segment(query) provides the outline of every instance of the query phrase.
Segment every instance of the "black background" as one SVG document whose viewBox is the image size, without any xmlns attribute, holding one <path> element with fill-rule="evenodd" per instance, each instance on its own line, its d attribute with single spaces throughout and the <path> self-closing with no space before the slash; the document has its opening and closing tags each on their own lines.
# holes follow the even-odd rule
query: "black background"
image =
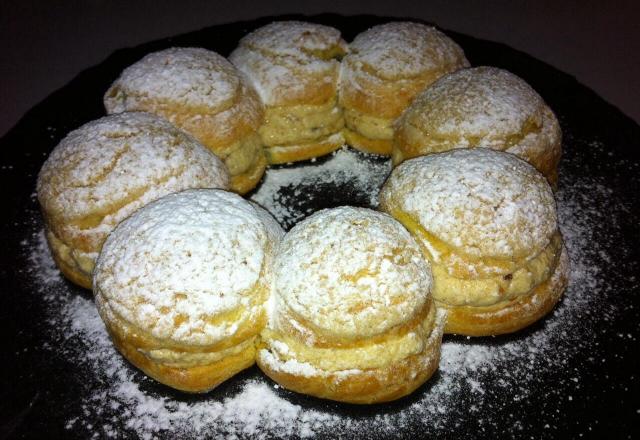
<svg viewBox="0 0 640 440">
<path fill-rule="evenodd" d="M 228 0 L 1 0 L 0 5 L 0 135 L 4 134 L 26 111 L 54 90 L 64 85 L 82 70 L 103 61 L 114 50 L 214 25 L 289 13 L 312 14 L 331 12 L 347 15 L 367 14 L 397 17 L 411 17 L 436 23 L 443 28 L 510 45 L 573 75 L 636 121 L 640 122 L 640 66 L 638 59 L 640 49 L 640 2 L 633 0 L 604 1 L 600 0 L 567 1 L 547 0 L 528 1 L 522 0 L 424 0 L 361 0 L 347 1 L 334 0 L 280 1 Z"/>
</svg>

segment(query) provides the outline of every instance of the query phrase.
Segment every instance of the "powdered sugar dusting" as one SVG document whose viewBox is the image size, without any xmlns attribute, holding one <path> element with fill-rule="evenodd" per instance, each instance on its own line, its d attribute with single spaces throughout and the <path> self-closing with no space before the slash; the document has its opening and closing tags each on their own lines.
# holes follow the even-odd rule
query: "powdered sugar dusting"
<svg viewBox="0 0 640 440">
<path fill-rule="evenodd" d="M 256 30 L 241 39 L 238 46 L 229 57 L 230 61 L 245 74 L 259 94 L 263 102 L 268 106 L 282 105 L 302 99 L 303 103 L 312 98 L 313 92 L 327 87 L 334 92 L 337 87 L 337 83 L 339 63 L 334 57 L 346 52 L 347 46 L 337 29 L 323 25 L 294 21 L 273 22 Z"/>
<path fill-rule="evenodd" d="M 418 96 L 399 121 L 397 125 L 410 124 L 437 137 L 454 136 L 458 139 L 459 135 L 481 137 L 480 141 L 489 143 L 497 138 L 516 134 L 522 130 L 526 123 L 536 127 L 541 127 L 545 104 L 541 97 L 523 80 L 508 71 L 492 67 L 477 67 L 457 71 L 440 79 Z"/>
<path fill-rule="evenodd" d="M 233 388 L 222 394 L 217 390 L 195 400 L 173 394 L 166 388 L 158 386 L 128 365 L 113 348 L 92 301 L 81 296 L 58 275 L 39 227 L 23 243 L 29 262 L 29 273 L 36 291 L 45 305 L 49 338 L 44 349 L 71 361 L 89 375 L 77 383 L 78 406 L 72 407 L 66 427 L 87 437 L 102 438 L 133 436 L 145 438 L 221 436 L 262 438 L 296 436 L 304 438 L 320 434 L 352 437 L 369 431 L 379 437 L 416 434 L 449 432 L 471 417 L 479 432 L 508 432 L 521 435 L 524 426 L 516 409 L 511 410 L 506 420 L 491 420 L 489 413 L 525 401 L 541 386 L 542 377 L 562 373 L 562 389 L 545 389 L 553 399 L 567 399 L 566 390 L 583 386 L 579 371 L 567 370 L 575 354 L 596 349 L 590 336 L 595 324 L 616 318 L 616 304 L 606 300 L 611 292 L 602 276 L 603 266 L 610 257 L 604 243 L 617 237 L 604 235 L 599 225 L 615 216 L 620 208 L 606 202 L 612 198 L 611 190 L 600 180 L 580 179 L 570 183 L 562 182 L 558 193 L 559 221 L 571 258 L 571 282 L 561 303 L 543 324 L 524 334 L 509 339 L 473 340 L 445 337 L 439 374 L 404 403 L 387 410 L 384 406 L 369 407 L 366 412 L 355 414 L 330 405 L 318 405 L 283 391 L 261 376 L 231 379 Z M 313 167 L 274 170 L 284 184 L 295 184 L 291 173 L 306 182 L 341 181 L 344 170 L 328 161 L 318 166 L 323 171 L 310 175 L 304 173 Z M 365 165 L 352 169 L 353 174 L 370 173 L 359 177 L 362 181 L 379 178 L 380 167 Z M 549 427 L 564 423 L 561 414 L 540 409 Z M 288 212 L 294 217 L 303 217 L 305 213 L 271 207 L 287 222 L 293 221 L 283 213 Z"/>
<path fill-rule="evenodd" d="M 218 186 L 226 188 L 228 183 L 228 174 L 222 162 L 193 138 L 162 119 L 147 113 L 139 112 L 130 112 L 125 114 L 111 115 L 92 121 L 69 133 L 52 152 L 40 171 L 38 183 L 38 196 L 45 209 L 63 218 L 74 219 L 94 211 L 103 211 L 138 190 L 152 184 L 148 191 L 158 199 L 164 180 L 171 180 L 163 186 L 183 180 L 192 184 Z"/>
<path fill-rule="evenodd" d="M 212 323 L 211 317 L 241 307 L 251 307 L 251 298 L 245 293 L 264 281 L 259 278 L 266 275 L 264 266 L 282 233 L 279 229 L 269 233 L 267 226 L 255 211 L 263 209 L 253 205 L 237 195 L 226 191 L 198 189 L 170 195 L 146 206 L 120 224 L 108 238 L 99 257 L 94 274 L 95 293 L 102 313 L 108 317 L 112 313 L 141 328 L 157 338 L 165 339 L 169 338 L 187 344 L 212 344 L 235 333 L 238 323 L 235 319 Z M 251 318 L 248 313 L 243 319 Z"/>
<path fill-rule="evenodd" d="M 403 163 L 394 170 L 380 195 L 383 205 L 394 206 L 416 219 L 431 234 L 469 255 L 479 256 L 509 257 L 515 255 L 521 258 L 537 254 L 548 245 L 550 239 L 556 230 L 556 210 L 552 191 L 544 177 L 530 165 L 510 154 L 480 148 L 453 151 L 415 158 Z"/>
<path fill-rule="evenodd" d="M 267 209 L 285 229 L 289 229 L 299 221 L 316 211 L 321 201 L 316 199 L 318 190 L 325 187 L 330 197 L 335 197 L 341 190 L 351 199 L 350 203 L 345 202 L 340 204 L 353 204 L 358 203 L 363 206 L 375 208 L 378 204 L 378 192 L 391 170 L 390 160 L 365 160 L 365 155 L 345 146 L 326 157 L 297 164 L 293 166 L 273 167 L 268 170 L 262 183 L 252 195 L 251 199 Z"/>
<path fill-rule="evenodd" d="M 211 110 L 222 111 L 231 105 L 240 87 L 240 78 L 232 64 L 223 57 L 214 52 L 200 48 L 170 48 L 157 52 L 151 53 L 124 70 L 105 95 L 105 105 L 109 113 L 116 113 L 126 111 L 131 108 L 136 108 L 138 102 L 148 100 L 161 100 L 184 103 L 196 106 L 205 106 Z"/>
<path fill-rule="evenodd" d="M 402 225 L 387 215 L 368 209 L 349 207 L 339 207 L 318 212 L 299 223 L 288 233 L 279 246 L 274 265 L 274 293 L 297 314 L 321 330 L 349 337 L 365 337 L 380 334 L 408 320 L 423 308 L 429 296 L 431 284 L 431 275 L 429 267 L 422 258 L 418 245 Z"/>
<path fill-rule="evenodd" d="M 435 28 L 420 23 L 408 22 L 392 22 L 376 26 L 358 35 L 350 45 L 350 54 L 345 57 L 345 61 L 355 67 L 364 64 L 378 73 L 381 77 L 386 79 L 409 78 L 421 75 L 428 71 L 437 69 L 453 70 L 453 66 L 462 67 L 468 64 L 465 59 L 462 49 L 453 41 Z"/>
<path fill-rule="evenodd" d="M 241 46 L 268 52 L 277 56 L 287 55 L 297 58 L 307 57 L 316 51 L 324 51 L 335 45 L 343 45 L 339 30 L 329 26 L 313 23 L 298 21 L 277 21 L 257 29 L 243 38 L 240 42 Z"/>
</svg>

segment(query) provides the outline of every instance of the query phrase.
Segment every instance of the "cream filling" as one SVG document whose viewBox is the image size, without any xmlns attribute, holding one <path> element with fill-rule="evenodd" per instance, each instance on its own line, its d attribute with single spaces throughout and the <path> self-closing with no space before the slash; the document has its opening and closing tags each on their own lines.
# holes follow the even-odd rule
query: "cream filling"
<svg viewBox="0 0 640 440">
<path fill-rule="evenodd" d="M 394 134 L 393 125 L 394 119 L 389 119 L 381 118 L 365 114 L 353 109 L 345 109 L 344 113 L 346 126 L 350 129 L 370 139 L 377 140 L 391 140 Z"/>
<path fill-rule="evenodd" d="M 341 130 L 344 125 L 344 117 L 335 99 L 321 105 L 305 105 L 274 107 L 267 107 L 265 113 L 265 123 L 258 129 L 265 146 L 272 146 L 291 145 L 310 142 L 327 137 Z"/>
<path fill-rule="evenodd" d="M 432 263 L 432 270 L 434 281 L 432 293 L 435 300 L 450 305 L 461 306 L 465 305 L 476 306 L 488 306 L 513 299 L 526 294 L 539 284 L 547 280 L 552 274 L 556 266 L 561 249 L 561 241 L 559 237 L 551 241 L 549 245 L 534 258 L 527 261 L 519 268 L 509 274 L 470 279 L 457 278 L 450 275 L 448 269 L 443 265 Z"/>
<path fill-rule="evenodd" d="M 197 353 L 189 352 L 185 352 L 169 349 L 154 349 L 146 350 L 138 347 L 138 350 L 154 362 L 162 364 L 166 366 L 178 368 L 190 368 L 192 367 L 211 364 L 230 356 L 236 355 L 252 348 L 257 337 L 252 337 L 236 345 L 223 350 L 211 352 L 201 352 Z"/>
<path fill-rule="evenodd" d="M 413 355 L 419 354 L 424 351 L 428 340 L 434 328 L 435 312 L 435 307 L 432 307 L 426 318 L 414 329 L 404 334 L 382 340 L 378 342 L 349 347 L 311 347 L 289 336 L 270 329 L 263 330 L 261 336 L 267 348 L 266 350 L 281 363 L 293 362 L 310 365 L 318 369 L 328 371 L 341 371 L 355 369 L 360 370 L 382 368 Z"/>
<path fill-rule="evenodd" d="M 308 362 L 291 357 L 283 357 L 278 351 L 267 348 L 263 348 L 258 351 L 257 356 L 260 362 L 275 371 L 279 371 L 297 376 L 310 377 L 344 377 L 363 374 L 367 369 L 362 369 L 355 366 L 338 370 L 330 369 L 324 369 L 319 365 L 315 365 Z M 432 356 L 439 356 L 440 351 L 438 347 L 436 354 L 433 347 L 439 346 L 446 320 L 446 311 L 439 309 L 435 314 L 435 316 L 430 325 L 430 330 L 425 337 L 422 350 L 416 354 L 420 356 L 420 364 L 425 365 L 431 362 Z M 381 368 L 392 368 L 394 364 L 402 359 L 392 360 L 390 364 L 381 366 Z"/>
</svg>

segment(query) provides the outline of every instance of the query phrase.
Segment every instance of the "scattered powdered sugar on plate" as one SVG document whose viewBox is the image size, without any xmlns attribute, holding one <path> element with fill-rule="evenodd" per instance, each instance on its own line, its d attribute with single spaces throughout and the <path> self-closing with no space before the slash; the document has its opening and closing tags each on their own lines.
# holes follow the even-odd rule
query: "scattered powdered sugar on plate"
<svg viewBox="0 0 640 440">
<path fill-rule="evenodd" d="M 343 196 L 345 201 L 341 204 L 356 204 L 367 207 L 377 208 L 379 190 L 391 171 L 391 161 L 377 159 L 373 156 L 362 153 L 344 146 L 327 157 L 300 163 L 295 165 L 270 168 L 265 175 L 263 182 L 249 198 L 267 209 L 287 231 L 296 223 L 318 210 L 321 202 L 318 198 L 319 194 L 326 195 L 335 203 L 330 206 L 339 206 Z M 320 192 L 326 187 L 327 191 Z"/>
<path fill-rule="evenodd" d="M 445 337 L 439 371 L 429 382 L 410 397 L 394 404 L 369 406 L 364 409 L 324 402 L 289 393 L 254 371 L 234 378 L 220 388 L 202 396 L 182 395 L 155 383 L 129 365 L 113 347 L 91 299 L 62 280 L 50 256 L 40 226 L 22 243 L 30 261 L 29 272 L 37 295 L 41 296 L 46 312 L 49 339 L 43 349 L 74 364 L 85 376 L 77 378 L 78 411 L 66 420 L 66 428 L 84 437 L 109 438 L 128 436 L 146 439 L 171 437 L 186 438 L 222 436 L 233 438 L 311 437 L 324 434 L 334 437 L 385 437 L 451 433 L 462 423 L 472 421 L 478 432 L 508 432 L 515 435 L 526 429 L 518 405 L 543 389 L 549 399 L 572 399 L 568 390 L 582 387 L 580 372 L 568 367 L 577 353 L 594 350 L 591 334 L 596 322 L 615 319 L 616 306 L 604 300 L 612 289 L 601 275 L 602 268 L 610 258 L 605 243 L 615 238 L 602 234 L 617 234 L 615 224 L 606 231 L 599 226 L 620 214 L 611 196 L 611 190 L 595 178 L 563 180 L 558 195 L 558 214 L 572 262 L 570 285 L 561 303 L 543 323 L 515 336 L 477 339 Z M 252 198 L 273 213 L 286 228 L 311 213 L 310 205 L 297 203 L 306 196 L 304 188 L 339 188 L 348 184 L 367 195 L 361 201 L 375 206 L 378 188 L 389 170 L 389 164 L 366 160 L 359 154 L 344 148 L 325 161 L 269 170 L 265 180 Z M 540 414 L 548 424 L 560 423 L 561 415 L 541 407 Z M 563 387 L 545 389 L 545 377 L 560 377 Z M 491 415 L 512 407 L 506 420 L 491 419 Z M 34 214 L 34 223 L 39 225 L 38 216 Z"/>
</svg>

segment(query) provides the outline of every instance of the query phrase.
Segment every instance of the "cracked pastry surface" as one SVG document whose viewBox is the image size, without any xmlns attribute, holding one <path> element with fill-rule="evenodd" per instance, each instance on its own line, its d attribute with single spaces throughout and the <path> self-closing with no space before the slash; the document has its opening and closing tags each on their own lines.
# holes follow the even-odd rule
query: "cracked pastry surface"
<svg viewBox="0 0 640 440">
<path fill-rule="evenodd" d="M 515 331 L 532 323 L 546 314 L 559 299 L 566 285 L 568 269 L 567 254 L 558 228 L 555 204 L 552 191 L 544 176 L 527 163 L 511 154 L 483 148 L 459 149 L 408 160 L 394 170 L 380 193 L 380 208 L 402 222 L 417 239 L 425 256 L 432 263 L 434 279 L 434 298 L 438 306 L 450 311 L 445 332 L 472 335 L 490 335 Z"/>
<path fill-rule="evenodd" d="M 265 303 L 268 297 L 271 265 L 274 250 L 283 233 L 276 221 L 263 209 L 233 193 L 211 189 L 195 189 L 169 195 L 146 206 L 120 224 L 108 238 L 98 259 L 94 276 L 94 292 L 98 309 L 116 346 L 127 359 L 150 376 L 171 387 L 190 392 L 205 392 L 254 363 L 256 338 L 266 320 Z"/>
<path fill-rule="evenodd" d="M 557 169 L 561 153 L 561 133 L 558 121 L 552 111 L 537 93 L 524 81 L 510 72 L 492 67 L 478 67 L 458 71 L 442 78 L 418 96 L 397 122 L 393 143 L 393 160 L 396 164 L 413 157 L 460 148 L 485 147 L 512 153 L 529 162 L 543 174 L 553 186 L 557 183 Z"/>
<path fill-rule="evenodd" d="M 225 162 L 231 175 L 231 189 L 239 193 L 245 193 L 257 185 L 263 175 L 266 165 L 261 140 L 257 133 L 264 116 L 263 107 L 255 91 L 232 64 L 217 53 L 202 48 L 172 48 L 149 54 L 123 71 L 104 95 L 104 104 L 108 113 L 117 113 L 127 111 L 145 111 L 159 115 L 191 134 Z"/>
<path fill-rule="evenodd" d="M 385 214 L 361 208 L 343 207 L 318 212 L 296 225 L 283 239 L 275 256 L 269 323 L 262 333 L 257 358 L 258 365 L 265 373 L 285 388 L 323 398 L 354 403 L 372 403 L 397 399 L 413 391 L 430 377 L 438 366 L 444 314 L 436 312 L 431 296 L 431 272 L 416 242 L 400 224 Z"/>
<path fill-rule="evenodd" d="M 461 48 L 449 38 L 434 27 L 412 22 L 392 22 L 373 27 L 359 34 L 349 46 L 349 52 L 341 62 L 340 79 L 340 101 L 345 113 L 345 137 L 349 145 L 366 152 L 390 155 L 392 150 L 393 123 L 409 105 L 415 96 L 443 75 L 469 65 Z"/>
<path fill-rule="evenodd" d="M 228 188 L 229 176 L 223 163 L 193 138 L 160 118 L 147 113 L 131 112 L 106 117 L 90 122 L 71 132 L 56 146 L 41 168 L 37 183 L 37 194 L 45 222 L 46 236 L 56 263 L 67 278 L 86 288 L 91 288 L 91 276 L 96 258 L 106 237 L 116 225 L 142 206 L 169 193 L 197 187 Z"/>
<path fill-rule="evenodd" d="M 320 156 L 340 148 L 345 143 L 341 133 L 344 122 L 342 111 L 338 104 L 337 91 L 339 67 L 339 59 L 346 53 L 347 47 L 338 30 L 324 25 L 295 21 L 283 21 L 272 23 L 255 30 L 243 38 L 228 59 L 247 76 L 265 105 L 265 121 L 258 131 L 265 145 L 265 151 L 268 162 L 273 164 L 298 161 Z"/>
</svg>

